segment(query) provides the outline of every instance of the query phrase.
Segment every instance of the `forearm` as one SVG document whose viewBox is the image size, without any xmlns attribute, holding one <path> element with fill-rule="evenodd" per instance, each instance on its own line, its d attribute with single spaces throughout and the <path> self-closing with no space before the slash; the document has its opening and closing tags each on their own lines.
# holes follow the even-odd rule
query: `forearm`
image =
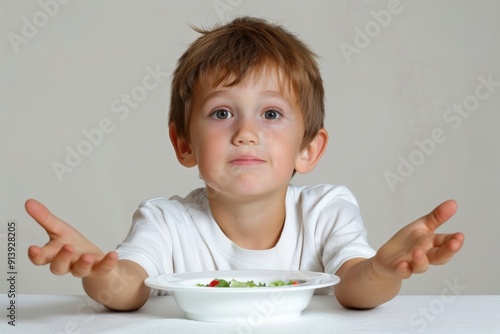
<svg viewBox="0 0 500 334">
<path fill-rule="evenodd" d="M 112 310 L 121 311 L 132 311 L 141 308 L 146 302 L 149 297 L 150 289 L 144 284 L 144 280 L 147 276 L 146 272 L 138 265 L 133 262 L 125 260 L 119 260 L 115 268 L 109 274 L 96 276 L 85 277 L 82 281 L 85 292 L 93 299 Z"/>
<path fill-rule="evenodd" d="M 402 281 L 401 279 L 392 277 L 379 275 L 373 268 L 373 258 L 357 261 L 353 264 L 349 264 L 345 267 L 340 269 L 337 274 L 341 277 L 340 283 L 335 286 L 335 295 L 340 304 L 347 308 L 360 309 L 366 309 L 373 308 L 390 300 L 396 296 L 400 290 Z"/>
</svg>

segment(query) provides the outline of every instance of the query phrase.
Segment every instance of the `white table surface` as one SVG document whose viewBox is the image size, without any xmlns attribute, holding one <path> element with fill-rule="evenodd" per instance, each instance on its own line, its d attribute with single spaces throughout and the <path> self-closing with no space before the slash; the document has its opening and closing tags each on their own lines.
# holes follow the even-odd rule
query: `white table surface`
<svg viewBox="0 0 500 334">
<path fill-rule="evenodd" d="M 16 327 L 9 325 L 6 308 L 10 302 L 6 294 L 0 295 L 2 314 L 0 333 L 173 333 L 177 334 L 190 333 L 246 333 L 374 333 L 500 333 L 500 295 L 496 296 L 399 296 L 387 303 L 372 310 L 364 311 L 347 310 L 341 307 L 331 295 L 316 295 L 300 317 L 286 322 L 259 324 L 253 320 L 248 322 L 241 320 L 237 323 L 229 324 L 206 323 L 186 319 L 171 296 L 152 297 L 141 310 L 134 312 L 110 312 L 86 296 L 36 295 L 16 295 Z"/>
</svg>

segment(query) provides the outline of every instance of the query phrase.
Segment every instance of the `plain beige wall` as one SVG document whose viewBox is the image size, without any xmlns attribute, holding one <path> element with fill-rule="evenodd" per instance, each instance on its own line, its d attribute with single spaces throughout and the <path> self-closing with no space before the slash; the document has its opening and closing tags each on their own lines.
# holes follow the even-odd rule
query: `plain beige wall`
<svg viewBox="0 0 500 334">
<path fill-rule="evenodd" d="M 424 214 L 442 201 L 452 197 L 459 202 L 459 212 L 441 231 L 462 231 L 467 235 L 464 249 L 448 265 L 434 268 L 403 283 L 402 294 L 440 294 L 450 283 L 460 285 L 460 294 L 499 294 L 500 271 L 497 258 L 500 253 L 500 158 L 499 154 L 500 58 L 500 3 L 495 1 L 327 1 L 201 0 L 179 1 L 30 1 L 2 0 L 1 4 L 0 118 L 0 198 L 1 268 L 6 268 L 7 221 L 17 221 L 17 252 L 18 293 L 83 293 L 78 278 L 53 276 L 47 267 L 34 267 L 25 255 L 29 244 L 44 244 L 48 237 L 24 211 L 24 200 L 35 197 L 105 250 L 112 250 L 127 234 L 133 212 L 142 200 L 156 196 L 184 195 L 201 184 L 195 169 L 184 169 L 177 163 L 169 142 L 166 123 L 171 72 L 179 55 L 196 36 L 188 25 L 208 26 L 244 14 L 263 17 L 282 24 L 302 38 L 319 56 L 327 94 L 327 128 L 332 138 L 326 154 L 315 172 L 294 178 L 294 183 L 323 183 L 346 184 L 358 198 L 373 247 L 378 248 L 401 227 Z M 72 157 L 69 166 L 65 159 L 71 149 L 87 154 L 79 159 Z M 53 165 L 68 167 L 57 175 Z M 6 291 L 6 280 L 0 280 L 0 291 Z"/>
</svg>

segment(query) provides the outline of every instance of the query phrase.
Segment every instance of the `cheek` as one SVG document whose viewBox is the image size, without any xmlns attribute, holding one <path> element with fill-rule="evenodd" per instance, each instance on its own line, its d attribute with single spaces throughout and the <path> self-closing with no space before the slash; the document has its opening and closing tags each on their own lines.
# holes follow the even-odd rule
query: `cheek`
<svg viewBox="0 0 500 334">
<path fill-rule="evenodd" d="M 231 185 L 231 176 L 227 170 L 224 162 L 226 158 L 224 155 L 224 148 L 220 146 L 217 141 L 212 141 L 208 139 L 197 147 L 198 170 L 201 177 L 205 183 L 215 190 L 219 191 Z"/>
<path fill-rule="evenodd" d="M 300 152 L 300 148 L 301 138 L 294 137 L 289 135 L 279 135 L 275 134 L 269 137 L 269 143 L 271 144 L 266 146 L 265 150 L 273 156 L 272 160 L 275 161 L 275 165 L 285 169 L 288 168 L 294 168 L 296 159 Z"/>
<path fill-rule="evenodd" d="M 278 158 L 283 166 L 289 166 L 293 168 L 294 168 L 297 156 L 299 155 L 297 147 L 289 145 L 283 145 L 280 150 L 277 154 Z"/>
<path fill-rule="evenodd" d="M 220 133 L 214 132 L 209 133 L 198 133 L 196 142 L 193 143 L 193 149 L 197 159 L 199 165 L 213 165 L 214 162 L 220 161 L 220 156 L 224 151 L 222 145 L 223 144 L 220 138 Z"/>
</svg>

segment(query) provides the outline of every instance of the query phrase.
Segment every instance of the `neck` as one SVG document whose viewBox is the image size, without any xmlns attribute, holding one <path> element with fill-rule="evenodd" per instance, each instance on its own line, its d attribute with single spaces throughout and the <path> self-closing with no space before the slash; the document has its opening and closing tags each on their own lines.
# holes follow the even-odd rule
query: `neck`
<svg viewBox="0 0 500 334">
<path fill-rule="evenodd" d="M 220 194 L 213 196 L 209 196 L 209 202 L 213 217 L 225 235 L 240 247 L 247 249 L 260 250 L 273 248 L 279 240 L 284 224 L 286 212 L 285 202 L 287 187 L 276 192 L 264 197 L 237 200 L 233 198 L 227 198 Z"/>
</svg>

